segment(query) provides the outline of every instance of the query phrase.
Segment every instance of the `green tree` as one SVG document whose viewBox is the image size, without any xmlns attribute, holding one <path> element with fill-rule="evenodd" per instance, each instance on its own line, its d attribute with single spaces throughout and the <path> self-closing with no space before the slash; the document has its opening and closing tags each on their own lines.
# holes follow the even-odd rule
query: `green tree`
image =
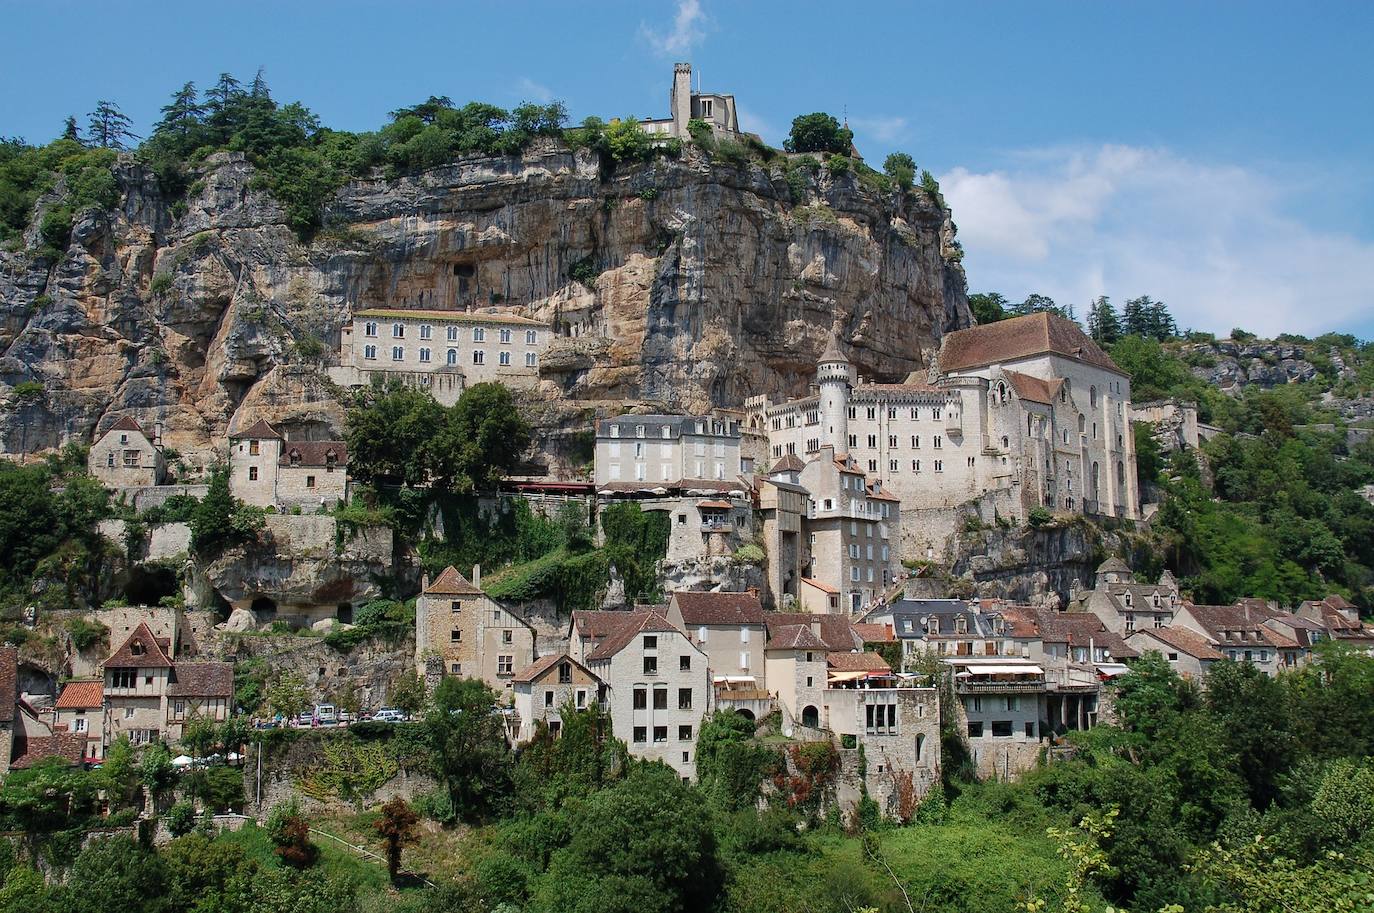
<svg viewBox="0 0 1374 913">
<path fill-rule="evenodd" d="M 914 185 L 917 168 L 915 161 L 910 155 L 904 152 L 893 152 L 886 157 L 883 166 L 884 173 L 889 177 L 903 190 L 910 190 Z"/>
<path fill-rule="evenodd" d="M 127 148 L 126 140 L 139 138 L 130 129 L 132 122 L 127 116 L 123 114 L 115 103 L 107 100 L 100 100 L 94 111 L 90 113 L 87 133 L 90 143 L 95 147 L 123 150 Z"/>
<path fill-rule="evenodd" d="M 1007 298 L 1000 294 L 994 292 L 990 293 L 978 293 L 967 296 L 970 310 L 977 324 L 981 325 L 999 321 L 1009 317 Z"/>
<path fill-rule="evenodd" d="M 163 135 L 172 135 L 184 143 L 197 135 L 205 110 L 198 102 L 197 90 L 193 82 L 188 81 L 173 96 L 172 101 L 161 109 L 162 117 L 154 128 L 154 136 Z"/>
<path fill-rule="evenodd" d="M 774 772 L 781 761 L 775 752 L 754 740 L 755 722 L 731 709 L 716 712 L 702 722 L 697 741 L 697 775 L 702 788 L 718 807 L 729 810 L 752 808 L 757 801 L 765 775 Z"/>
<path fill-rule="evenodd" d="M 661 764 L 637 764 L 624 780 L 589 797 L 568 820 L 569 831 L 566 845 L 553 853 L 546 873 L 536 881 L 529 910 L 574 913 L 659 913 L 712 909 L 723 885 L 723 874 L 717 855 L 710 814 L 700 793 L 683 783 L 673 770 Z"/>
<path fill-rule="evenodd" d="M 214 721 L 207 717 L 196 714 L 184 725 L 180 743 L 190 752 L 193 757 L 203 757 L 213 752 L 217 744 L 217 728 Z"/>
<path fill-rule="evenodd" d="M 483 820 L 498 810 L 509 792 L 511 776 L 511 758 L 505 742 L 504 721 L 496 710 L 497 696 L 480 680 L 445 677 L 435 690 L 424 724 L 425 739 L 433 757 L 437 776 L 444 785 L 455 813 L 469 820 Z"/>
<path fill-rule="evenodd" d="M 268 684 L 266 694 L 266 704 L 271 711 L 289 721 L 305 711 L 309 706 L 309 694 L 303 678 L 298 671 L 282 671 Z"/>
<path fill-rule="evenodd" d="M 78 144 L 85 144 L 79 132 L 77 121 L 75 116 L 68 116 L 64 122 L 64 126 L 62 138 L 67 141 Z"/>
<path fill-rule="evenodd" d="M 851 130 L 841 125 L 833 116 L 823 112 L 815 112 L 794 118 L 788 138 L 784 142 L 785 151 L 797 153 L 824 152 L 847 154 L 852 146 L 853 135 Z"/>
<path fill-rule="evenodd" d="M 65 909 L 71 913 L 97 913 L 113 909 L 146 911 L 153 913 L 166 910 L 167 885 L 165 868 L 159 856 L 129 836 L 118 835 L 92 840 L 78 854 L 69 871 Z"/>
<path fill-rule="evenodd" d="M 201 558 L 213 558 L 225 549 L 255 541 L 266 523 L 263 510 L 245 504 L 231 494 L 227 469 L 221 466 L 212 471 L 206 495 L 196 507 L 191 522 L 191 548 Z"/>
<path fill-rule="evenodd" d="M 426 697 L 424 682 L 416 671 L 402 671 L 392 689 L 390 699 L 391 706 L 409 715 L 417 714 L 423 709 Z"/>
<path fill-rule="evenodd" d="M 1251 802 L 1257 809 L 1264 810 L 1278 797 L 1280 780 L 1293 764 L 1298 749 L 1283 686 L 1250 663 L 1218 663 L 1209 672 L 1204 706 L 1219 720 L 1227 748 L 1237 761 L 1241 775 L 1245 779 Z"/>
<path fill-rule="evenodd" d="M 310 839 L 309 823 L 304 816 L 296 799 L 292 798 L 273 807 L 265 823 L 268 835 L 274 845 L 274 852 L 285 865 L 301 870 L 310 868 L 318 858 L 319 849 Z"/>
<path fill-rule="evenodd" d="M 652 148 L 651 140 L 636 118 L 628 117 L 613 121 L 604 129 L 604 147 L 614 161 L 619 162 L 642 160 L 650 155 Z"/>
<path fill-rule="evenodd" d="M 1087 319 L 1087 329 L 1092 338 L 1103 347 L 1115 344 L 1123 334 L 1121 321 L 1114 307 L 1107 296 L 1100 296 L 1092 301 Z"/>
<path fill-rule="evenodd" d="M 561 729 L 556 737 L 542 721 L 536 727 L 535 735 L 521 750 L 516 776 L 517 793 L 529 807 L 539 809 L 557 809 L 570 799 L 584 797 L 602 789 L 619 778 L 629 760 L 625 743 L 613 737 L 611 721 L 607 713 L 594 704 L 580 711 L 569 701 L 560 710 Z"/>
<path fill-rule="evenodd" d="M 509 388 L 500 383 L 478 383 L 467 389 L 449 412 L 445 438 L 438 444 L 445 452 L 436 469 L 439 474 L 448 474 L 454 488 L 461 491 L 487 491 L 495 488 L 517 463 L 530 441 L 530 428 L 516 407 Z"/>
<path fill-rule="evenodd" d="M 435 467 L 436 428 L 447 431 L 446 410 L 427 393 L 398 384 L 391 384 L 368 392 L 358 404 L 348 410 L 346 424 L 350 476 L 364 483 L 392 481 L 413 487 L 426 484 Z"/>
<path fill-rule="evenodd" d="M 374 826 L 382 840 L 390 877 L 394 882 L 399 874 L 402 854 L 405 847 L 419 841 L 418 828 L 419 816 L 404 799 L 398 796 L 382 805 L 379 818 L 375 821 Z"/>
</svg>

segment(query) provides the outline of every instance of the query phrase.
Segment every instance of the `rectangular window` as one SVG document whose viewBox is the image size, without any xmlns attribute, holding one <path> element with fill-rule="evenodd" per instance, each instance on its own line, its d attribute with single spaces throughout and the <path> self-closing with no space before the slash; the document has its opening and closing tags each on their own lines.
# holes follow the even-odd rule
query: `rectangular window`
<svg viewBox="0 0 1374 913">
<path fill-rule="evenodd" d="M 633 709 L 640 710 L 647 709 L 647 689 L 643 688 L 635 688 L 633 692 Z"/>
<path fill-rule="evenodd" d="M 553 706 L 555 692 L 552 690 L 546 690 L 545 695 L 544 706 L 547 708 Z"/>
<path fill-rule="evenodd" d="M 680 688 L 678 691 L 678 709 L 683 710 L 690 710 L 692 707 L 692 689 L 688 688 Z"/>
<path fill-rule="evenodd" d="M 1027 721 L 1024 725 L 1024 732 L 1026 737 L 1032 739 L 1036 738 L 1036 724 L 1032 721 Z"/>
<path fill-rule="evenodd" d="M 657 710 L 666 710 L 668 707 L 668 691 L 666 687 L 659 687 L 654 689 L 653 696 L 653 708 Z"/>
<path fill-rule="evenodd" d="M 462 633 L 461 629 L 451 629 L 451 643 L 457 643 L 462 641 Z"/>
<path fill-rule="evenodd" d="M 509 629 L 504 629 L 502 632 L 502 642 L 505 644 L 513 644 L 513 631 Z"/>
<path fill-rule="evenodd" d="M 969 738 L 981 738 L 983 735 L 983 723 L 980 721 L 970 721 L 967 725 L 967 733 Z"/>
<path fill-rule="evenodd" d="M 633 742 L 641 744 L 647 742 L 647 728 L 643 726 L 633 727 Z"/>
<path fill-rule="evenodd" d="M 657 675 L 657 656 L 645 656 L 643 659 L 643 674 L 648 675 Z"/>
<path fill-rule="evenodd" d="M 258 480 L 258 467 L 249 467 L 249 480 L 254 481 Z"/>
<path fill-rule="evenodd" d="M 678 728 L 678 741 L 692 741 L 692 727 L 689 725 L 680 725 Z"/>
<path fill-rule="evenodd" d="M 1004 721 L 993 721 L 991 724 L 991 732 L 993 737 L 1010 737 L 1012 734 L 1012 722 L 1008 720 Z"/>
<path fill-rule="evenodd" d="M 691 659 L 690 655 L 685 654 L 680 657 L 680 671 L 690 671 L 691 665 Z"/>
<path fill-rule="evenodd" d="M 668 726 L 655 726 L 653 729 L 653 739 L 654 743 L 665 743 L 668 739 Z"/>
<path fill-rule="evenodd" d="M 306 489 L 312 489 L 316 487 L 316 477 L 312 475 L 306 477 Z"/>
</svg>

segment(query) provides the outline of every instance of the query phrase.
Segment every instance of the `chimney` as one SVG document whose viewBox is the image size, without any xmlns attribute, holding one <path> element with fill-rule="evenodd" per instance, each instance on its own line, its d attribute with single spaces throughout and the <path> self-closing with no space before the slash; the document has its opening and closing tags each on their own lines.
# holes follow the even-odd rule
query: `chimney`
<svg viewBox="0 0 1374 913">
<path fill-rule="evenodd" d="M 430 579 L 428 573 L 422 575 L 421 588 L 422 592 L 428 589 L 430 583 Z"/>
<path fill-rule="evenodd" d="M 472 571 L 471 581 L 476 588 L 481 589 L 481 568 L 480 564 L 474 564 Z"/>
<path fill-rule="evenodd" d="M 818 619 L 810 622 L 810 627 L 812 632 L 817 638 L 821 638 L 821 623 Z"/>
</svg>

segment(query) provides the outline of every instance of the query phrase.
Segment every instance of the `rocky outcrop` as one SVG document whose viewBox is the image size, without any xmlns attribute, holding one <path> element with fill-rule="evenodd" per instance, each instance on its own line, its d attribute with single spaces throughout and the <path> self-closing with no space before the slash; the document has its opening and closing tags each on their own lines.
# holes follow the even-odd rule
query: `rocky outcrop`
<svg viewBox="0 0 1374 913">
<path fill-rule="evenodd" d="M 1225 391 L 1237 394 L 1247 385 L 1266 389 L 1316 378 L 1319 373 L 1318 367 L 1308 359 L 1310 354 L 1318 354 L 1314 347 L 1294 344 L 1256 341 L 1241 342 L 1229 340 L 1184 344 L 1179 351 L 1195 376 Z M 1332 349 L 1338 360 L 1340 353 Z M 1339 370 L 1346 370 L 1342 361 Z"/>
<path fill-rule="evenodd" d="M 561 406 L 548 414 L 555 438 L 574 416 L 631 402 L 682 410 L 738 405 L 751 393 L 797 394 L 804 391 L 829 332 L 838 329 L 861 373 L 897 381 L 926 362 L 945 332 L 970 323 L 950 215 L 924 193 L 878 196 L 850 176 L 809 178 L 798 205 L 781 169 L 710 162 L 689 146 L 682 157 L 613 168 L 593 154 L 546 142 L 514 157 L 475 157 L 395 180 L 361 180 L 343 187 L 326 206 L 326 229 L 303 245 L 242 155 L 221 152 L 206 159 L 183 202 L 166 198 L 149 170 L 126 155 L 116 169 L 122 204 L 115 210 L 78 213 L 69 247 L 56 262 L 37 253 L 37 223 L 62 197 L 62 184 L 40 201 L 24 252 L 0 252 L 0 451 L 30 453 L 90 437 L 122 414 L 163 428 L 164 441 L 194 465 L 208 464 L 230 429 L 264 418 L 300 437 L 338 435 L 343 410 L 321 370 L 337 353 L 340 329 L 359 306 L 442 307 L 514 306 L 554 322 L 561 336 L 543 360 L 540 399 Z M 556 442 L 550 458 L 559 466 L 572 465 Z"/>
<path fill-rule="evenodd" d="M 1060 521 L 1039 529 L 1026 526 L 1005 529 L 995 528 L 963 533 L 951 546 L 956 557 L 949 568 L 952 575 L 971 584 L 972 593 L 982 597 L 1061 607 L 1074 587 L 1092 587 L 1096 567 L 1109 555 L 1135 548 L 1136 540 L 1123 530 L 1105 530 L 1089 521 L 1076 519 L 1071 521 Z"/>
</svg>

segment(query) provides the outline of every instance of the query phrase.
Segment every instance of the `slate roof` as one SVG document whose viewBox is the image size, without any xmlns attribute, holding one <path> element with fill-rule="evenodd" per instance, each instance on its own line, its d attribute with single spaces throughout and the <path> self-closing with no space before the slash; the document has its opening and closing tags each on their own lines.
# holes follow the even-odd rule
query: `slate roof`
<svg viewBox="0 0 1374 913">
<path fill-rule="evenodd" d="M 1181 652 L 1201 660 L 1220 660 L 1224 658 L 1203 636 L 1191 630 L 1177 626 L 1165 626 L 1167 627 L 1143 629 L 1135 632 L 1132 636 L 1151 636 Z"/>
<path fill-rule="evenodd" d="M 120 647 L 105 662 L 105 667 L 132 668 L 171 668 L 173 664 L 167 652 L 170 647 L 169 639 L 155 637 L 146 622 L 140 622 Z M 143 654 L 135 654 L 133 649 L 136 644 L 141 644 L 144 650 Z"/>
<path fill-rule="evenodd" d="M 1117 556 L 1111 556 L 1100 564 L 1096 569 L 1096 573 L 1100 574 L 1109 573 L 1117 573 L 1130 575 L 1132 572 L 1130 568 L 1123 559 Z"/>
<path fill-rule="evenodd" d="M 229 439 L 284 439 L 266 420 L 259 419 L 246 429 L 230 434 Z"/>
<path fill-rule="evenodd" d="M 0 722 L 12 723 L 15 717 L 16 702 L 18 698 L 17 679 L 18 651 L 16 647 L 5 646 L 0 648 Z"/>
<path fill-rule="evenodd" d="M 454 567 L 450 565 L 443 570 L 424 590 L 425 595 L 482 595 L 483 591 L 474 585 Z"/>
<path fill-rule="evenodd" d="M 847 364 L 849 361 L 841 350 L 838 335 L 832 331 L 828 340 L 826 347 L 817 360 L 817 364 L 842 362 Z"/>
<path fill-rule="evenodd" d="M 770 629 L 770 639 L 766 648 L 770 650 L 807 650 L 822 651 L 826 650 L 826 646 L 808 625 L 781 625 Z"/>
<path fill-rule="evenodd" d="M 875 653 L 865 652 L 829 652 L 827 656 L 827 666 L 831 669 L 842 672 L 854 672 L 863 671 L 868 672 L 891 673 L 891 668 L 888 663 Z"/>
<path fill-rule="evenodd" d="M 76 681 L 68 682 L 63 688 L 54 705 L 58 709 L 90 709 L 103 707 L 103 681 Z"/>
<path fill-rule="evenodd" d="M 341 441 L 286 441 L 283 447 L 279 462 L 280 466 L 293 466 L 291 459 L 293 453 L 299 454 L 298 466 L 325 467 L 329 465 L 327 457 L 332 450 L 335 457 L 335 466 L 346 466 L 348 459 L 346 443 Z"/>
<path fill-rule="evenodd" d="M 1071 646 L 1084 647 L 1091 645 L 1103 648 L 1115 659 L 1132 658 L 1139 655 L 1138 651 L 1130 647 L 1121 636 L 1109 630 L 1094 613 L 1062 613 L 1051 609 L 1032 607 L 1014 607 L 1004 612 L 1004 618 L 1011 620 L 1015 614 L 1032 622 L 1043 643 L 1063 643 Z"/>
<path fill-rule="evenodd" d="M 177 662 L 173 669 L 173 680 L 168 683 L 167 696 L 178 697 L 232 697 L 234 691 L 233 674 L 233 664 L 225 662 L 204 661 L 202 662 Z"/>
<path fill-rule="evenodd" d="M 1297 644 L 1264 623 L 1277 614 L 1269 609 L 1260 610 L 1248 604 L 1220 606 L 1185 603 L 1184 607 L 1218 646 L 1246 643 L 1242 640 L 1231 640 L 1226 636 L 1229 631 L 1257 635 L 1256 643 L 1262 642 L 1276 646 L 1297 646 Z"/>
<path fill-rule="evenodd" d="M 616 417 L 604 419 L 597 423 L 597 436 L 605 439 L 635 441 L 672 440 L 687 434 L 700 434 L 718 437 L 738 437 L 738 430 L 732 422 L 706 416 L 673 415 L 663 414 L 623 414 Z M 610 427 L 620 425 L 619 437 L 611 437 Z M 644 426 L 645 432 L 642 437 L 637 434 L 637 426 Z M 704 430 L 699 432 L 695 429 L 698 422 L 704 422 Z M 668 436 L 664 438 L 663 431 L 666 427 Z M 712 431 L 713 423 L 720 430 Z"/>
<path fill-rule="evenodd" d="M 1123 373 L 1104 351 L 1073 321 L 1045 312 L 1041 312 L 956 331 L 945 335 L 940 349 L 939 364 L 941 372 L 950 372 L 1049 353 L 1071 358 L 1118 373 Z"/>
<path fill-rule="evenodd" d="M 1062 379 L 1052 379 L 1048 380 L 1009 370 L 1003 370 L 1003 374 L 1020 399 L 1048 405 L 1052 403 L 1063 383 Z"/>
<path fill-rule="evenodd" d="M 608 634 L 587 657 L 588 662 L 609 660 L 632 642 L 640 634 L 682 632 L 661 615 L 652 611 L 633 611 L 626 613 L 620 613 L 627 617 L 616 629 Z"/>
<path fill-rule="evenodd" d="M 764 611 L 756 594 L 747 593 L 699 592 L 679 591 L 671 595 L 670 600 L 677 605 L 686 626 L 741 625 L 765 625 Z"/>
<path fill-rule="evenodd" d="M 862 649 L 864 642 L 862 637 L 856 632 L 852 623 L 846 616 L 835 614 L 821 614 L 772 612 L 764 614 L 770 639 L 774 636 L 776 631 L 785 626 L 798 625 L 810 626 L 814 622 L 818 622 L 820 629 L 819 637 L 829 651 L 843 652 Z"/>
</svg>

